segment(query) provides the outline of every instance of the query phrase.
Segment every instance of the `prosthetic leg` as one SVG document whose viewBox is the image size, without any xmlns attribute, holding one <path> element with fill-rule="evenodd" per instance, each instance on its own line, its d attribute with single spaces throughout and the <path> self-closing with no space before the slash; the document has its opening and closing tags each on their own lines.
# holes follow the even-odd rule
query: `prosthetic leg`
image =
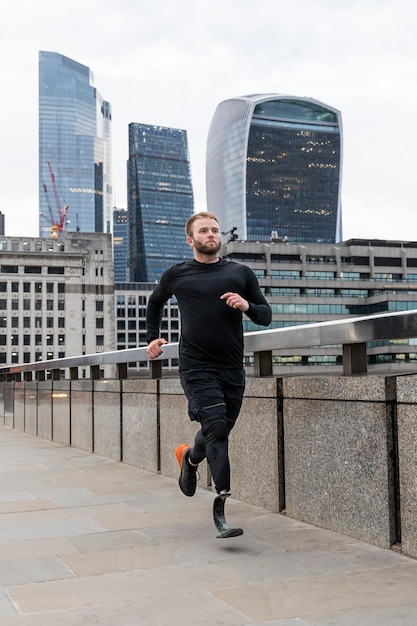
<svg viewBox="0 0 417 626">
<path fill-rule="evenodd" d="M 226 538 L 239 536 L 243 534 L 243 528 L 234 528 L 230 527 L 226 521 L 225 516 L 225 502 L 227 498 L 231 495 L 229 492 L 222 492 L 215 497 L 213 504 L 213 517 L 214 523 L 218 531 L 217 538 Z"/>
</svg>

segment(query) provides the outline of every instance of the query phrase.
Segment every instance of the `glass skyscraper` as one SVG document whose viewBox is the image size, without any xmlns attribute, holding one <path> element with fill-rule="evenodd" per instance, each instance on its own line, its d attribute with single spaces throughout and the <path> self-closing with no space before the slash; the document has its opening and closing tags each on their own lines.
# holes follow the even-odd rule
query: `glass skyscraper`
<svg viewBox="0 0 417 626">
<path fill-rule="evenodd" d="M 193 214 L 194 204 L 188 148 L 187 135 L 185 130 L 134 123 L 129 124 L 128 196 L 129 248 L 130 281 L 135 282 L 152 282 L 157 281 L 165 269 L 176 263 L 192 257 L 191 250 L 187 243 L 184 229 L 187 219 Z"/>
<path fill-rule="evenodd" d="M 273 239 L 303 242 L 322 242 L 333 243 L 342 240 L 341 209 L 341 182 L 342 136 L 341 115 L 339 111 L 313 99 L 292 97 L 274 94 L 237 97 L 221 102 L 216 109 L 209 131 L 207 146 L 206 175 L 207 181 L 207 208 L 218 215 L 223 232 L 231 232 L 238 240 L 255 241 L 266 241 Z"/>
<path fill-rule="evenodd" d="M 101 96 L 93 84 L 93 75 L 89 68 L 58 53 L 41 51 L 39 55 L 39 207 L 40 211 L 39 226 L 40 236 L 50 236 L 52 222 L 58 222 L 66 204 L 68 209 L 65 219 L 67 230 L 86 232 L 110 232 L 112 215 L 111 144 L 111 106 Z"/>
<path fill-rule="evenodd" d="M 128 280 L 127 271 L 128 247 L 128 213 L 126 209 L 121 209 L 113 208 L 113 247 L 114 269 L 114 282 L 125 282 Z"/>
</svg>

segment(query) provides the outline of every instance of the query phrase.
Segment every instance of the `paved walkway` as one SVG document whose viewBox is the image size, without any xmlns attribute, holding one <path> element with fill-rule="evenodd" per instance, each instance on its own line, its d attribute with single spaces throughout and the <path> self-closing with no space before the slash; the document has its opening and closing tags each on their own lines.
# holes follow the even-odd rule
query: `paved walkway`
<svg viewBox="0 0 417 626">
<path fill-rule="evenodd" d="M 218 540 L 211 518 L 212 494 L 199 488 L 194 498 L 186 498 L 181 494 L 175 481 L 72 448 L 63 447 L 0 426 L 0 626 L 217 626 L 267 625 L 272 626 L 415 626 L 417 622 L 417 561 L 376 547 L 231 500 L 227 504 L 228 520 L 244 527 L 246 533 L 240 538 Z"/>
</svg>

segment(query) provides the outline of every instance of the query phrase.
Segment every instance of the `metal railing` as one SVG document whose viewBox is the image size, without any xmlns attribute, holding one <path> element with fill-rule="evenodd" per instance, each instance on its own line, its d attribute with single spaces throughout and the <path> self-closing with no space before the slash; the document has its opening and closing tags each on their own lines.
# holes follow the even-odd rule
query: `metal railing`
<svg viewBox="0 0 417 626">
<path fill-rule="evenodd" d="M 255 377 L 271 376 L 273 372 L 273 352 L 289 349 L 341 345 L 343 350 L 343 375 L 367 373 L 367 342 L 417 338 L 417 310 L 405 311 L 341 319 L 290 327 L 244 333 L 244 350 L 246 355 L 253 355 Z M 80 368 L 90 368 L 90 378 L 98 380 L 101 376 L 101 367 L 108 365 L 116 365 L 116 378 L 128 378 L 128 363 L 149 362 L 149 376 L 154 379 L 162 377 L 164 361 L 178 358 L 178 343 L 163 345 L 163 355 L 157 359 L 149 361 L 145 346 L 136 348 L 21 364 L 0 367 L 0 380 L 32 380 L 34 374 L 37 380 L 45 380 L 49 372 L 53 380 L 60 380 L 62 371 L 68 370 L 65 377 L 74 380 L 78 379 Z"/>
</svg>

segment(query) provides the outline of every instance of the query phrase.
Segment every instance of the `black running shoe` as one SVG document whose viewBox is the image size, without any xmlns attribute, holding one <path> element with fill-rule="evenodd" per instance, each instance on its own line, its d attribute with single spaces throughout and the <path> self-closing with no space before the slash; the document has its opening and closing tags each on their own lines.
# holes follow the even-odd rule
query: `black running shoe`
<svg viewBox="0 0 417 626">
<path fill-rule="evenodd" d="M 181 469 L 179 480 L 179 486 L 181 490 L 186 496 L 190 497 L 195 494 L 197 483 L 197 466 L 192 466 L 188 461 L 189 452 L 191 448 L 186 444 L 180 444 L 176 450 L 176 457 Z"/>
</svg>

